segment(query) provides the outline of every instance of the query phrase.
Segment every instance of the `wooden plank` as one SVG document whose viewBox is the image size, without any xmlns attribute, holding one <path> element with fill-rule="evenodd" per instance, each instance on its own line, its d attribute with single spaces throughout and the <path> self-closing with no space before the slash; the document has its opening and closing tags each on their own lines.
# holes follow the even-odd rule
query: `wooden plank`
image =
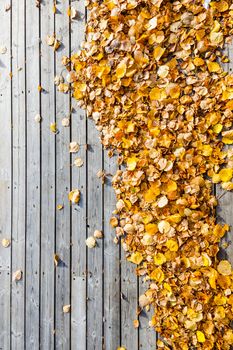
<svg viewBox="0 0 233 350">
<path fill-rule="evenodd" d="M 233 193 L 231 192 L 222 190 L 220 185 L 215 185 L 215 189 L 216 195 L 218 199 L 217 214 L 217 221 L 222 224 L 227 223 L 230 227 L 230 231 L 224 236 L 222 240 L 222 244 L 228 244 L 228 245 L 225 249 L 224 245 L 220 250 L 220 255 L 219 253 L 221 259 L 228 259 L 233 265 L 233 247 L 232 243 L 233 225 L 233 205 L 232 207 Z M 226 47 L 225 51 L 227 56 L 229 57 L 230 61 L 229 63 L 224 65 L 225 70 L 232 74 L 233 68 L 233 44 L 231 44 Z M 230 147 L 232 146 L 225 146 L 226 149 Z"/>
<path fill-rule="evenodd" d="M 42 119 L 41 126 L 41 167 L 42 171 L 41 186 L 41 277 L 41 297 L 40 320 L 40 338 L 41 349 L 54 349 L 54 306 L 55 302 L 54 295 L 54 290 L 55 286 L 54 279 L 54 266 L 53 257 L 55 250 L 55 217 L 56 213 L 55 202 L 55 137 L 50 131 L 50 124 L 54 122 L 55 113 L 54 104 L 54 85 L 53 81 L 54 75 L 54 53 L 52 48 L 48 47 L 46 40 L 46 35 L 54 33 L 54 15 L 50 0 L 45 0 L 41 6 L 41 38 L 42 42 L 41 47 L 41 85 L 45 91 L 41 95 L 41 115 Z"/>
<path fill-rule="evenodd" d="M 62 127 L 62 118 L 69 116 L 70 110 L 70 100 L 69 95 L 56 91 L 55 98 L 55 116 L 59 132 L 56 136 L 56 204 L 60 204 L 64 205 L 64 209 L 56 212 L 56 253 L 59 255 L 61 262 L 56 270 L 56 292 L 55 309 L 56 349 L 70 349 L 70 313 L 63 313 L 63 305 L 70 305 L 70 256 L 71 246 L 70 233 L 71 229 L 70 222 L 70 206 L 68 202 L 68 194 L 70 190 L 70 156 L 69 152 L 70 134 L 70 129 L 66 127 Z M 61 47 L 57 50 L 55 55 L 56 61 L 55 75 L 60 75 L 63 70 L 66 77 L 66 71 L 61 61 L 63 56 L 69 56 L 69 18 L 67 15 L 67 10 L 69 6 L 69 0 L 58 1 L 56 6 L 57 10 L 55 16 L 55 30 L 56 36 L 62 43 Z"/>
<path fill-rule="evenodd" d="M 26 321 L 25 336 L 25 348 L 31 350 L 39 348 L 39 336 L 40 322 L 39 318 L 40 294 L 40 174 L 40 123 L 35 121 L 35 117 L 40 111 L 40 94 L 38 90 L 40 83 L 39 48 L 39 11 L 34 2 L 27 0 L 26 5 L 26 98 L 27 130 L 27 157 L 26 161 L 27 167 L 27 196 L 26 211 L 27 215 L 26 230 L 26 264 L 25 279 L 26 289 L 25 287 L 26 308 L 25 323 Z"/>
<path fill-rule="evenodd" d="M 71 302 L 71 348 L 75 349 L 78 343 L 79 348 L 85 350 L 86 348 L 86 286 L 87 282 L 86 265 L 86 246 L 85 242 L 87 231 L 86 233 L 87 213 L 86 209 L 87 203 L 87 175 L 86 171 L 87 159 L 86 136 L 87 138 L 86 127 L 86 116 L 85 111 L 77 107 L 77 103 L 73 98 L 72 103 L 73 108 L 71 118 L 71 139 L 77 141 L 80 145 L 80 149 L 79 153 L 72 156 L 72 164 L 77 156 L 84 161 L 84 165 L 80 168 L 73 166 L 72 169 L 72 182 L 71 187 L 79 189 L 81 192 L 81 198 L 78 206 L 72 206 L 72 259 Z M 73 20 L 71 23 L 71 54 L 74 54 L 80 47 L 82 40 L 84 40 L 85 16 L 85 9 L 84 2 L 76 2 L 71 5 L 79 11 L 79 20 Z"/>
<path fill-rule="evenodd" d="M 11 334 L 11 348 L 17 350 L 25 350 L 24 335 L 24 315 L 25 297 L 24 293 L 25 253 L 25 226 L 26 186 L 25 182 L 26 176 L 26 138 L 25 91 L 25 31 L 25 3 L 16 0 L 12 0 L 12 72 L 13 76 L 12 81 L 12 116 L 13 138 L 13 205 L 12 228 L 12 273 L 20 269 L 23 273 L 23 277 L 21 281 L 12 281 Z"/>
<path fill-rule="evenodd" d="M 122 298 L 121 305 L 121 333 L 122 337 L 121 341 L 121 345 L 128 349 L 139 350 L 138 343 L 138 329 L 134 329 L 133 321 L 137 318 L 136 314 L 138 303 L 138 284 L 137 277 L 135 274 L 135 265 L 130 263 L 126 260 L 124 251 L 122 249 L 121 256 L 121 294 Z"/>
<path fill-rule="evenodd" d="M 113 214 L 111 213 L 115 210 L 116 198 L 111 183 L 112 177 L 118 169 L 117 160 L 116 156 L 109 158 L 106 151 L 104 153 L 104 168 L 107 175 L 104 188 L 104 235 L 105 233 L 104 242 L 104 300 L 105 300 L 104 307 L 104 314 L 105 324 L 104 322 L 105 349 L 108 350 L 116 349 L 120 346 L 121 340 L 121 323 L 120 306 L 121 302 L 120 287 L 120 245 L 113 244 L 113 240 L 115 236 L 115 231 L 111 226 L 109 222 Z"/>
<path fill-rule="evenodd" d="M 103 305 L 104 301 L 103 296 L 103 240 L 98 240 L 98 245 L 93 249 L 88 249 L 88 282 L 87 295 L 88 299 L 87 308 L 87 349 L 98 350 L 102 348 L 103 322 Z M 103 217 L 102 215 L 103 211 L 103 192 L 101 179 L 97 177 L 97 173 L 102 170 L 102 147 L 98 138 L 99 134 L 95 127 L 93 120 L 88 119 L 88 167 L 87 171 L 88 181 L 88 236 L 92 236 L 96 229 L 101 230 L 103 229 L 102 221 Z"/>
<path fill-rule="evenodd" d="M 11 176 L 11 122 L 11 80 L 9 74 L 11 70 L 11 14 L 4 11 L 4 6 L 0 6 L 0 11 L 1 25 L 3 29 L 0 41 L 2 46 L 8 50 L 0 59 L 0 73 L 1 77 L 0 82 L 0 121 L 1 125 L 0 132 L 1 147 L 0 158 L 0 211 L 1 215 L 0 226 L 0 243 L 4 239 L 8 239 L 11 240 L 11 193 L 12 189 Z M 11 247 L 5 248 L 0 244 L 0 310 L 1 314 L 0 323 L 0 348 L 5 349 L 10 349 L 10 291 L 11 279 L 10 275 L 11 269 Z"/>
<path fill-rule="evenodd" d="M 139 318 L 140 325 L 139 332 L 139 349 L 142 350 L 146 349 L 147 350 L 155 350 L 156 348 L 156 333 L 152 327 L 149 327 L 149 322 L 151 319 L 153 315 L 153 306 L 152 309 L 148 312 L 142 311 Z M 139 278 L 139 296 L 143 294 L 147 290 L 148 286 L 148 283 L 143 282 L 143 278 Z"/>
</svg>

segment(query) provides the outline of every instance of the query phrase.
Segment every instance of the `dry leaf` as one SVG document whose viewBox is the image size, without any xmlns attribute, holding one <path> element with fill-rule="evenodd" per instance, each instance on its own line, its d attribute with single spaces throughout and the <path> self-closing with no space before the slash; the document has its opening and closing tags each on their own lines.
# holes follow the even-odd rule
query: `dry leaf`
<svg viewBox="0 0 233 350">
<path fill-rule="evenodd" d="M 80 199 L 80 195 L 81 195 L 79 190 L 77 189 L 75 189 L 71 191 L 70 192 L 68 196 L 69 201 L 70 201 L 74 204 L 78 204 Z"/>
<path fill-rule="evenodd" d="M 8 239 L 4 238 L 3 240 L 2 238 L 2 245 L 4 248 L 8 248 L 11 244 L 11 241 Z"/>
<path fill-rule="evenodd" d="M 70 143 L 69 149 L 70 153 L 77 153 L 79 151 L 80 147 L 78 143 L 74 141 Z"/>
<path fill-rule="evenodd" d="M 59 265 L 60 258 L 58 254 L 54 254 L 54 263 L 56 267 Z"/>
<path fill-rule="evenodd" d="M 96 246 L 96 242 L 95 237 L 91 236 L 87 238 L 86 241 L 85 241 L 88 248 L 94 248 Z"/>
<path fill-rule="evenodd" d="M 64 305 L 63 308 L 63 313 L 70 313 L 71 309 L 71 305 Z"/>
<path fill-rule="evenodd" d="M 23 273 L 21 270 L 17 270 L 17 271 L 13 273 L 13 281 L 20 281 L 22 279 Z"/>
<path fill-rule="evenodd" d="M 7 48 L 4 46 L 0 46 L 0 54 L 6 54 L 7 52 Z"/>
<path fill-rule="evenodd" d="M 41 118 L 40 114 L 37 114 L 35 117 L 35 121 L 38 123 L 40 123 L 42 118 Z"/>
<path fill-rule="evenodd" d="M 7 4 L 6 6 L 5 4 L 5 12 L 9 12 L 7 11 L 11 10 L 11 4 Z"/>
<path fill-rule="evenodd" d="M 84 162 L 81 158 L 76 158 L 74 161 L 74 165 L 78 167 L 79 167 L 83 166 Z"/>
<path fill-rule="evenodd" d="M 50 131 L 56 134 L 57 132 L 57 126 L 56 122 L 52 123 L 50 125 Z"/>
<path fill-rule="evenodd" d="M 62 121 L 62 126 L 67 127 L 70 125 L 70 119 L 68 118 L 63 118 Z"/>
<path fill-rule="evenodd" d="M 94 238 L 99 239 L 103 238 L 103 232 L 99 230 L 95 230 L 94 233 Z"/>
</svg>

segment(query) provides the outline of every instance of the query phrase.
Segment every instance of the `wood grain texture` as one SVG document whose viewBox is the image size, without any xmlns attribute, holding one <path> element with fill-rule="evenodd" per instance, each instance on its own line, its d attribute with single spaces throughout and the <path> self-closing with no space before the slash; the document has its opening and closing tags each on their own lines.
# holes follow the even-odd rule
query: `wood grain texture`
<svg viewBox="0 0 233 350">
<path fill-rule="evenodd" d="M 98 350 L 102 348 L 103 338 L 103 305 L 104 301 L 103 296 L 103 267 L 103 239 L 97 241 L 97 246 L 93 249 L 88 249 L 88 266 L 87 307 L 87 348 L 89 349 Z M 95 230 L 103 230 L 103 190 L 102 179 L 97 177 L 97 173 L 103 169 L 103 156 L 102 147 L 98 138 L 99 136 L 98 132 L 95 127 L 93 120 L 88 119 L 87 132 L 88 154 L 87 158 L 88 164 L 87 172 L 88 184 L 88 191 L 87 214 L 88 218 L 87 227 L 87 236 L 93 236 Z"/>
<path fill-rule="evenodd" d="M 25 79 L 26 75 L 25 66 L 25 1 L 12 0 L 12 107 L 13 157 L 13 175 L 12 232 L 12 273 L 20 269 L 23 273 L 22 281 L 12 281 L 12 302 L 11 309 L 12 313 L 11 318 L 11 348 L 17 350 L 24 350 L 25 348 L 25 256 L 26 207 L 26 127 L 26 108 L 25 103 L 26 83 Z"/>
<path fill-rule="evenodd" d="M 71 269 L 72 273 L 71 286 L 71 348 L 73 349 L 77 348 L 77 343 L 79 349 L 86 350 L 86 313 L 87 293 L 86 289 L 87 285 L 87 276 L 86 269 L 87 261 L 86 246 L 85 242 L 87 233 L 87 178 L 86 174 L 87 166 L 87 149 L 86 145 L 87 141 L 87 127 L 85 111 L 79 108 L 76 101 L 72 98 L 71 129 L 71 139 L 78 142 L 80 146 L 80 151 L 76 154 L 72 155 L 72 189 L 76 188 L 80 190 L 81 196 L 78 206 L 72 206 L 72 264 Z M 71 5 L 78 10 L 81 18 L 71 21 L 71 55 L 77 52 L 80 47 L 81 42 L 84 40 L 85 18 L 85 7 L 83 2 L 75 1 Z M 73 165 L 74 161 L 77 157 L 82 159 L 84 163 L 80 168 Z"/>
<path fill-rule="evenodd" d="M 142 349 L 151 350 L 155 350 L 156 348 L 156 333 L 152 327 L 149 327 L 149 322 L 151 319 L 153 315 L 153 308 L 148 312 L 142 311 L 139 317 L 140 326 L 139 331 L 139 350 L 144 350 Z M 145 283 L 141 277 L 139 280 L 139 296 L 143 294 L 144 294 L 148 287 L 148 283 Z"/>
<path fill-rule="evenodd" d="M 26 183 L 27 191 L 26 214 L 26 247 L 25 292 L 26 307 L 25 312 L 25 349 L 35 350 L 39 348 L 40 318 L 39 308 L 40 306 L 40 174 L 40 124 L 35 121 L 36 114 L 40 113 L 40 94 L 38 90 L 40 84 L 39 33 L 39 11 L 31 0 L 26 0 L 26 16 L 25 18 L 26 30 L 26 104 L 27 156 L 26 161 L 27 166 Z"/>
<path fill-rule="evenodd" d="M 1 33 L 1 43 L 7 50 L 6 55 L 1 55 L 0 62 L 0 73 L 1 77 L 0 82 L 0 121 L 1 125 L 0 132 L 1 147 L 0 158 L 0 211 L 1 215 L 0 224 L 0 308 L 1 312 L 0 323 L 0 348 L 6 349 L 10 349 L 10 339 L 9 335 L 11 330 L 10 298 L 11 272 L 11 247 L 4 248 L 1 243 L 3 239 L 7 239 L 11 240 L 11 194 L 12 188 L 11 175 L 11 153 L 12 149 L 11 134 L 11 80 L 9 74 L 11 70 L 11 15 L 5 12 L 3 7 L 0 7 L 1 26 L 6 29 Z"/>
<path fill-rule="evenodd" d="M 113 214 L 112 213 L 115 209 L 116 198 L 111 183 L 112 177 L 116 172 L 118 168 L 117 163 L 117 157 L 108 158 L 107 151 L 104 151 L 104 169 L 107 175 L 106 177 L 104 189 L 104 203 L 108 203 L 104 208 L 104 301 L 105 299 L 104 308 L 104 337 L 106 350 L 116 349 L 120 346 L 121 328 L 121 317 L 120 308 L 121 304 L 120 285 L 120 246 L 113 243 L 115 233 L 109 222 Z"/>
<path fill-rule="evenodd" d="M 70 262 L 71 242 L 70 235 L 71 231 L 70 212 L 70 206 L 68 200 L 68 194 L 70 190 L 70 156 L 69 152 L 70 134 L 70 129 L 62 126 L 62 119 L 70 116 L 70 101 L 69 94 L 64 94 L 56 90 L 55 95 L 55 113 L 54 117 L 57 124 L 58 131 L 56 135 L 52 135 L 56 138 L 56 205 L 62 204 L 64 208 L 56 212 L 56 253 L 60 258 L 60 262 L 56 270 L 56 283 L 55 290 L 56 294 L 55 305 L 55 313 L 56 349 L 70 349 L 70 314 L 63 312 L 63 305 L 70 305 Z M 61 45 L 55 54 L 55 75 L 64 74 L 64 78 L 67 73 L 65 68 L 62 64 L 62 56 L 69 56 L 69 46 L 70 42 L 69 31 L 69 18 L 67 15 L 67 10 L 69 6 L 69 0 L 57 1 L 55 17 L 55 29 L 56 37 L 61 41 Z"/>
<path fill-rule="evenodd" d="M 133 321 L 138 318 L 136 315 L 138 303 L 138 279 L 135 273 L 135 265 L 126 261 L 125 257 L 125 253 L 122 249 L 121 258 L 121 311 L 121 345 L 127 349 L 138 350 L 139 348 L 139 335 L 138 337 L 139 330 L 134 328 Z"/>
<path fill-rule="evenodd" d="M 223 237 L 219 256 L 223 259 L 229 260 L 233 265 L 233 247 L 232 243 L 233 223 L 233 208 L 232 203 L 233 197 L 233 193 L 226 191 L 222 190 L 220 185 L 215 185 L 215 189 L 216 195 L 218 199 L 217 214 L 217 220 L 219 223 L 226 224 L 230 225 L 230 229 L 224 237 Z M 224 65 L 225 70 L 232 74 L 233 68 L 233 44 L 230 44 L 226 49 L 226 55 L 230 58 L 230 63 Z M 232 146 L 225 146 L 226 149 L 230 147 Z"/>
<path fill-rule="evenodd" d="M 41 349 L 54 349 L 54 333 L 55 323 L 54 319 L 55 291 L 54 266 L 53 258 L 55 251 L 55 217 L 56 219 L 55 195 L 55 137 L 50 131 L 50 124 L 54 122 L 55 115 L 54 94 L 54 74 L 55 70 L 54 63 L 54 52 L 52 48 L 48 47 L 46 40 L 46 36 L 54 32 L 54 16 L 50 0 L 45 0 L 41 6 L 41 18 L 40 22 L 41 28 L 41 85 L 43 89 L 41 96 L 41 115 L 42 119 L 41 124 L 41 198 L 41 278 L 40 337 Z"/>
</svg>

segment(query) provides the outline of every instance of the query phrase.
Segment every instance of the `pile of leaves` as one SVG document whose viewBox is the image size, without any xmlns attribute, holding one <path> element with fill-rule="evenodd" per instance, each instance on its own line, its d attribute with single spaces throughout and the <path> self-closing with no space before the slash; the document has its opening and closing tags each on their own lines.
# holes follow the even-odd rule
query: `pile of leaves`
<svg viewBox="0 0 233 350">
<path fill-rule="evenodd" d="M 227 63 L 228 59 L 224 54 L 224 45 L 229 44 L 233 29 L 233 6 L 230 0 L 213 1 L 206 7 L 203 0 L 182 0 L 178 1 L 158 0 L 94 0 L 86 3 L 90 12 L 86 30 L 86 38 L 81 51 L 71 57 L 69 64 L 69 82 L 72 86 L 74 96 L 93 119 L 100 133 L 103 145 L 109 149 L 109 154 L 118 153 L 120 169 L 113 177 L 113 185 L 117 198 L 115 216 L 111 220 L 112 226 L 116 228 L 116 236 L 120 237 L 128 260 L 137 265 L 137 274 L 149 281 L 148 290 L 139 298 L 140 308 L 154 307 L 154 315 L 150 323 L 165 341 L 158 340 L 158 348 L 189 349 L 229 349 L 233 341 L 233 334 L 230 324 L 233 318 L 233 279 L 232 268 L 229 262 L 218 258 L 219 242 L 230 227 L 216 223 L 216 210 L 217 200 L 212 191 L 213 183 L 219 183 L 224 190 L 233 190 L 233 150 L 224 146 L 233 143 L 233 76 L 223 71 L 221 62 Z"/>
</svg>

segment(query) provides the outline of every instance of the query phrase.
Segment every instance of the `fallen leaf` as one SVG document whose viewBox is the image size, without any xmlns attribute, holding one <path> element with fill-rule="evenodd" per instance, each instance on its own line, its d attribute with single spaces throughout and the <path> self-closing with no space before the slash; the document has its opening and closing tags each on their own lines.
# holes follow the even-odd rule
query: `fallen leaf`
<svg viewBox="0 0 233 350">
<path fill-rule="evenodd" d="M 69 201 L 70 201 L 74 204 L 78 204 L 80 199 L 80 191 L 77 189 L 75 189 L 71 191 L 70 192 L 68 196 Z"/>
<path fill-rule="evenodd" d="M 4 238 L 3 240 L 2 238 L 2 245 L 4 248 L 8 248 L 11 244 L 11 241 L 8 239 Z"/>
<path fill-rule="evenodd" d="M 70 153 L 77 153 L 79 151 L 80 147 L 78 143 L 74 141 L 70 143 L 69 149 Z"/>
<path fill-rule="evenodd" d="M 76 158 L 74 161 L 74 165 L 78 167 L 79 167 L 83 166 L 84 162 L 81 158 Z"/>
<path fill-rule="evenodd" d="M 13 281 L 20 281 L 22 279 L 23 273 L 21 270 L 17 270 L 17 271 L 13 273 Z"/>
<path fill-rule="evenodd" d="M 59 265 L 60 258 L 58 254 L 54 254 L 54 263 L 56 267 Z"/>
<path fill-rule="evenodd" d="M 91 249 L 92 247 L 93 249 L 96 245 L 96 242 L 95 237 L 91 236 L 87 238 L 85 242 L 86 242 L 86 246 Z"/>
<path fill-rule="evenodd" d="M 64 305 L 63 308 L 63 313 L 70 313 L 71 309 L 71 305 Z"/>
</svg>

